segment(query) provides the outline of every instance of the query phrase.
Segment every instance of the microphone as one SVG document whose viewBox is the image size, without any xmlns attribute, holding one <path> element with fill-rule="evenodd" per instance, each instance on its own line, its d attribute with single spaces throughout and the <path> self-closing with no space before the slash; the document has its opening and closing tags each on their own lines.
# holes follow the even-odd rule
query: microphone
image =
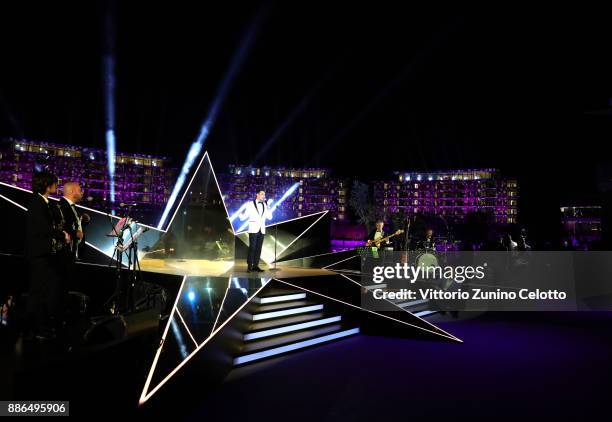
<svg viewBox="0 0 612 422">
<path fill-rule="evenodd" d="M 122 208 L 129 207 L 134 207 L 138 205 L 139 204 L 131 203 L 124 203 L 122 202 L 118 205 Z"/>
<path fill-rule="evenodd" d="M 95 199 L 91 196 L 88 196 L 86 199 L 87 202 L 91 202 Z"/>
</svg>

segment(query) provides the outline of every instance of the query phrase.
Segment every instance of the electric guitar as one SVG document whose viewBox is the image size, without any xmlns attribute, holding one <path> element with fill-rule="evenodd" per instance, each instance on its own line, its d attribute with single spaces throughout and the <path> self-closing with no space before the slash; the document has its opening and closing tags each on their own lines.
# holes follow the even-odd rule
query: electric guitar
<svg viewBox="0 0 612 422">
<path fill-rule="evenodd" d="M 369 240 L 367 241 L 366 246 L 373 246 L 380 247 L 380 244 L 394 237 L 403 233 L 404 233 L 404 230 L 397 230 L 396 232 L 388 236 L 374 240 Z"/>
</svg>

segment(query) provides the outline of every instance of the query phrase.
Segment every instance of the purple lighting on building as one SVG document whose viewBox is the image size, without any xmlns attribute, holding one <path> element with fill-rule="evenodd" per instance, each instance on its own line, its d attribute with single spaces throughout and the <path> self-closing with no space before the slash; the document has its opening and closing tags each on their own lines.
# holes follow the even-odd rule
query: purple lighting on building
<svg viewBox="0 0 612 422">
<path fill-rule="evenodd" d="M 407 215 L 426 214 L 437 215 L 448 219 L 453 222 L 462 222 L 468 213 L 477 212 L 486 212 L 492 214 L 495 223 L 502 224 L 512 224 L 517 223 L 518 184 L 516 180 L 502 177 L 497 169 L 489 168 L 425 172 L 395 172 L 397 179 L 392 181 L 379 181 L 374 183 L 374 198 L 379 215 L 393 214 L 402 211 Z"/>
<path fill-rule="evenodd" d="M 233 227 L 238 232 L 242 223 L 235 219 L 246 202 L 253 199 L 256 189 L 263 188 L 266 192 L 266 197 L 277 199 L 285 197 L 278 205 L 272 204 L 275 208 L 272 222 L 281 221 L 329 210 L 333 219 L 342 220 L 346 219 L 347 187 L 345 180 L 329 177 L 330 170 L 317 168 L 260 167 L 252 166 L 230 165 L 228 172 L 219 175 L 221 190 L 232 221 L 237 224 Z"/>
<path fill-rule="evenodd" d="M 85 192 L 85 197 L 92 197 L 92 202 L 88 205 L 101 210 L 107 210 L 111 207 L 108 201 L 111 190 L 110 176 L 107 170 L 107 150 L 88 148 L 69 145 L 20 139 L 16 140 L 11 139 L 0 142 L 0 181 L 30 190 L 32 173 L 36 166 L 44 167 L 58 176 L 61 188 L 62 182 L 75 181 L 81 184 Z M 117 152 L 113 158 L 116 163 L 115 181 L 117 202 L 134 203 L 139 205 L 133 209 L 152 215 L 159 214 L 167 200 L 170 188 L 174 181 L 174 168 L 169 167 L 169 159 L 165 157 Z"/>
</svg>

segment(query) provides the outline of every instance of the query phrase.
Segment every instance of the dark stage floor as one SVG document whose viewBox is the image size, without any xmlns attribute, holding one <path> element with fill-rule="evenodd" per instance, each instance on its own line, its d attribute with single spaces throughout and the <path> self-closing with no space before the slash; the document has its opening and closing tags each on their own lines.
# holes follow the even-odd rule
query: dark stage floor
<svg viewBox="0 0 612 422">
<path fill-rule="evenodd" d="M 232 420 L 380 420 L 380 416 L 422 420 L 437 420 L 441 418 L 464 418 L 493 420 L 522 418 L 528 420 L 555 416 L 563 420 L 578 420 L 606 409 L 612 389 L 612 313 L 515 313 L 486 315 L 477 319 L 439 323 L 440 327 L 451 332 L 464 340 L 463 344 L 444 342 L 366 336 L 362 335 L 342 341 L 233 371 L 225 383 L 212 392 L 205 394 L 196 402 L 182 402 L 176 397 L 169 397 L 153 403 L 152 408 L 174 404 L 180 412 L 197 419 L 226 418 L 230 412 Z"/>
<path fill-rule="evenodd" d="M 70 399 L 72 415 L 110 414 L 135 416 L 145 418 L 173 414 L 174 419 L 273 420 L 378 420 L 381 416 L 421 420 L 469 418 L 493 420 L 546 418 L 554 416 L 562 420 L 584 420 L 585 416 L 606 410 L 612 390 L 612 313 L 498 313 L 467 320 L 436 322 L 440 327 L 463 339 L 464 343 L 369 336 L 363 335 L 234 370 L 223 383 L 210 390 L 203 387 L 206 373 L 190 378 L 188 382 L 181 372 L 140 409 L 135 408 L 147 367 L 142 358 L 152 356 L 146 342 L 137 340 L 70 361 L 58 359 L 51 365 L 34 366 L 18 375 L 16 383 L 22 393 L 29 390 L 37 395 L 29 399 Z"/>
</svg>

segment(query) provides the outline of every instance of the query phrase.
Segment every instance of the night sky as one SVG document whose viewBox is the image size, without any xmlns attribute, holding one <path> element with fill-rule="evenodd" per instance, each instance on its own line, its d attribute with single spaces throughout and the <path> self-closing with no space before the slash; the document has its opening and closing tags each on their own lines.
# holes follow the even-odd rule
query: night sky
<svg viewBox="0 0 612 422">
<path fill-rule="evenodd" d="M 610 96 L 610 34 L 601 18 L 585 22 L 568 12 L 562 16 L 551 10 L 481 10 L 477 13 L 399 8 L 395 2 L 360 8 L 351 3 L 311 2 L 214 2 L 196 7 L 192 2 L 26 2 L 0 6 L 0 32 L 3 46 L 0 70 L 0 137 L 21 137 L 105 148 L 102 61 L 108 40 L 104 17 L 111 16 L 115 34 L 117 93 L 117 150 L 168 155 L 180 166 L 206 115 L 235 54 L 254 25 L 250 45 L 220 108 L 206 145 L 217 169 L 232 163 L 280 165 L 330 167 L 338 175 L 368 179 L 388 177 L 396 169 L 426 170 L 474 167 L 496 167 L 521 181 L 521 219 L 530 226 L 545 214 L 550 227 L 558 224 L 558 205 L 573 200 L 590 201 L 596 198 L 598 168 L 612 161 L 598 146 L 609 139 L 611 119 L 607 111 Z"/>
</svg>

